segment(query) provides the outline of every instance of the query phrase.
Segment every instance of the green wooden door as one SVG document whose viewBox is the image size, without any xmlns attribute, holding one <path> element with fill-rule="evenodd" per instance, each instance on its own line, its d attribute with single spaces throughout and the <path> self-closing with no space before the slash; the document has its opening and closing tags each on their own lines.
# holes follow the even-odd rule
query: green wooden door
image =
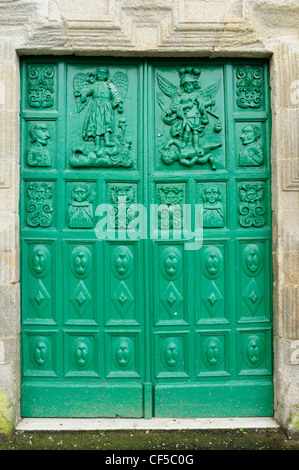
<svg viewBox="0 0 299 470">
<path fill-rule="evenodd" d="M 268 66 L 263 61 L 154 60 L 27 57 L 21 61 L 21 192 L 20 196 L 22 323 L 22 416 L 189 417 L 236 416 L 272 416 L 273 391 L 272 374 L 270 119 Z"/>
</svg>

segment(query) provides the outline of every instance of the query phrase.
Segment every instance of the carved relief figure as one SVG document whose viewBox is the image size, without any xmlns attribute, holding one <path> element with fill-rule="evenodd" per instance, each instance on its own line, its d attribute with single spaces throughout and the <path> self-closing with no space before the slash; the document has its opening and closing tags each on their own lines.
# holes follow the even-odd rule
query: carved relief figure
<svg viewBox="0 0 299 470">
<path fill-rule="evenodd" d="M 70 166 L 88 166 L 105 167 L 122 166 L 127 167 L 132 166 L 133 162 L 129 155 L 129 150 L 131 146 L 131 140 L 127 140 L 125 137 L 126 128 L 127 124 L 124 118 L 120 119 L 118 126 L 121 132 L 115 137 L 115 108 L 119 113 L 123 113 L 123 102 L 127 93 L 128 85 L 128 78 L 123 72 L 116 72 L 112 80 L 109 80 L 109 71 L 107 67 L 100 67 L 93 73 L 86 74 L 80 73 L 74 77 L 74 93 L 79 114 L 88 104 L 87 113 L 84 120 L 82 131 L 83 140 L 95 142 L 93 150 L 89 152 L 81 148 L 74 149 L 70 161 Z"/>
<path fill-rule="evenodd" d="M 48 129 L 44 124 L 37 124 L 31 126 L 29 132 L 31 143 L 32 144 L 29 149 L 27 153 L 27 162 L 29 166 L 37 166 L 46 167 L 51 166 L 52 162 L 51 155 L 47 147 L 48 141 L 50 137 Z"/>
<path fill-rule="evenodd" d="M 92 202 L 89 198 L 90 188 L 85 184 L 77 184 L 73 187 L 72 194 L 72 199 L 69 203 L 68 216 L 68 226 L 71 228 L 93 228 L 93 209 Z"/>
<path fill-rule="evenodd" d="M 204 188 L 202 192 L 203 208 L 203 227 L 224 227 L 224 211 L 222 201 L 221 203 L 222 195 L 220 188 L 216 185 L 211 185 Z"/>
<path fill-rule="evenodd" d="M 257 142 L 261 136 L 261 132 L 259 127 L 255 125 L 247 125 L 242 129 L 242 133 L 240 137 L 241 141 L 242 141 L 243 147 L 239 154 L 239 162 L 241 166 L 258 166 L 262 165 L 263 161 L 263 152 L 261 146 Z"/>
<path fill-rule="evenodd" d="M 92 102 L 84 121 L 83 128 L 83 139 L 87 141 L 90 140 L 94 140 L 95 144 L 94 152 L 97 154 L 103 144 L 107 147 L 113 147 L 115 143 L 110 140 L 111 136 L 114 132 L 114 114 L 113 109 L 117 108 L 119 113 L 123 113 L 123 102 L 116 87 L 112 82 L 108 81 L 109 74 L 108 69 L 104 67 L 99 67 L 96 72 L 95 82 L 86 88 L 81 89 L 81 103 L 86 102 L 88 96 L 92 96 Z M 101 144 L 101 140 L 105 141 Z"/>
<path fill-rule="evenodd" d="M 163 93 L 171 99 L 170 107 L 166 106 L 158 95 L 158 102 L 163 112 L 162 119 L 165 124 L 171 126 L 170 131 L 171 139 L 165 143 L 161 150 L 161 157 L 163 162 L 168 165 L 172 164 L 176 161 L 185 166 L 192 166 L 195 164 L 203 164 L 209 161 L 213 170 L 215 169 L 213 156 L 210 151 L 222 145 L 221 141 L 210 142 L 203 144 L 202 141 L 206 129 L 209 125 L 211 116 L 217 120 L 213 130 L 219 133 L 222 129 L 221 123 L 218 117 L 208 109 L 214 106 L 215 102 L 214 98 L 220 86 L 220 80 L 202 89 L 198 81 L 201 71 L 196 67 L 186 67 L 179 70 L 180 82 L 179 88 L 157 73 L 158 84 Z"/>
</svg>

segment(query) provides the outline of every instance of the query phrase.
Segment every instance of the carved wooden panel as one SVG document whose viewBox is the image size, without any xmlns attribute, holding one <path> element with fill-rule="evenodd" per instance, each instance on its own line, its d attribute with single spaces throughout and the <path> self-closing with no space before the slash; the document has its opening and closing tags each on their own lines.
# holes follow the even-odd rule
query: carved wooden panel
<svg viewBox="0 0 299 470">
<path fill-rule="evenodd" d="M 80 58 L 38 58 L 22 60 L 21 168 L 22 306 L 22 412 L 24 416 L 150 416 L 167 417 L 232 416 L 242 403 L 244 415 L 272 415 L 271 344 L 271 265 L 270 117 L 267 64 L 262 61 L 196 60 L 152 60 Z M 193 234 L 202 234 L 198 246 L 191 248 Z M 216 389 L 224 399 L 221 403 L 213 395 Z M 259 391 L 259 404 L 250 398 Z"/>
</svg>

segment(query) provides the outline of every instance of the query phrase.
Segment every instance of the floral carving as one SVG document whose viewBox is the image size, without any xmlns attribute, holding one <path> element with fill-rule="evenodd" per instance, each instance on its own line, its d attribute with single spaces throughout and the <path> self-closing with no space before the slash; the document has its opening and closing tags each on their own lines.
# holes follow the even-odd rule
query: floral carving
<svg viewBox="0 0 299 470">
<path fill-rule="evenodd" d="M 262 185 L 257 183 L 253 184 L 247 183 L 239 186 L 239 197 L 242 202 L 240 203 L 239 207 L 240 219 L 239 217 L 240 225 L 244 227 L 248 227 L 252 226 L 259 227 L 263 226 L 265 223 L 265 206 L 263 201 L 264 197 L 264 189 Z"/>
<path fill-rule="evenodd" d="M 262 104 L 263 99 L 262 92 L 262 87 L 263 83 L 262 76 L 262 67 L 255 67 L 247 66 L 237 68 L 236 72 L 237 84 L 236 82 L 237 90 L 237 105 L 242 108 L 259 108 Z"/>
<path fill-rule="evenodd" d="M 29 200 L 27 203 L 27 212 L 29 213 L 27 217 L 27 222 L 29 226 L 35 227 L 39 226 L 44 227 L 50 227 L 53 221 L 53 216 L 52 211 L 53 211 L 51 199 L 52 199 L 53 191 L 52 185 L 49 183 L 38 183 L 34 182 L 29 184 L 27 190 L 27 196 Z"/>
<path fill-rule="evenodd" d="M 28 74 L 28 103 L 30 107 L 37 108 L 48 108 L 54 106 L 54 68 L 48 65 L 46 66 L 33 66 L 29 67 Z"/>
<path fill-rule="evenodd" d="M 133 205 L 136 199 L 135 188 L 131 185 L 129 186 L 112 186 L 110 189 L 110 199 L 112 203 L 114 210 L 113 217 L 111 217 L 111 225 L 113 228 L 124 229 L 128 227 L 130 222 L 135 216 L 136 212 Z"/>
<path fill-rule="evenodd" d="M 180 186 L 161 186 L 157 192 L 157 196 L 161 206 L 158 215 L 158 225 L 160 229 L 180 229 L 181 227 L 182 210 L 180 206 L 184 198 L 184 189 Z"/>
</svg>

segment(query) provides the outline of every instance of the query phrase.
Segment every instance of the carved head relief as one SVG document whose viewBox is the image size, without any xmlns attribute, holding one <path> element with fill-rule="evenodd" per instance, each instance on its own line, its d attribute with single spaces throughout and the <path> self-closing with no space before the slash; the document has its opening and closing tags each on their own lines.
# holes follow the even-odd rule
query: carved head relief
<svg viewBox="0 0 299 470">
<path fill-rule="evenodd" d="M 96 71 L 96 76 L 97 80 L 102 81 L 107 81 L 109 77 L 109 71 L 107 67 L 99 67 Z"/>
<path fill-rule="evenodd" d="M 222 196 L 221 192 L 218 186 L 214 185 L 216 186 L 210 186 L 206 187 L 203 191 L 202 197 L 204 202 L 207 202 L 211 204 L 215 204 L 216 202 L 221 200 Z"/>
<path fill-rule="evenodd" d="M 76 201 L 81 202 L 87 199 L 87 198 L 89 194 L 89 189 L 87 185 L 82 184 L 82 185 L 75 185 L 72 191 L 73 200 Z"/>
<path fill-rule="evenodd" d="M 255 125 L 247 125 L 242 129 L 242 133 L 240 137 L 242 141 L 243 145 L 247 145 L 259 140 L 261 136 L 261 132 L 259 127 Z"/>
</svg>

